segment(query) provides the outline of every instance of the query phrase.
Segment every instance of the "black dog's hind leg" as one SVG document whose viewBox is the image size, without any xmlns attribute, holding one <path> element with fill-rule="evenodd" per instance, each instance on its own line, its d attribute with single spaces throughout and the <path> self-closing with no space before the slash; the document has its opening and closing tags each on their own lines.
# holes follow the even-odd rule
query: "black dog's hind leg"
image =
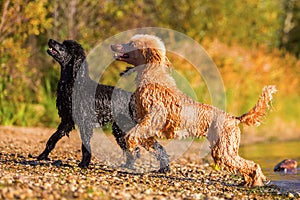
<svg viewBox="0 0 300 200">
<path fill-rule="evenodd" d="M 90 163 L 91 159 L 91 148 L 90 141 L 93 133 L 93 129 L 92 128 L 84 127 L 82 128 L 80 128 L 80 132 L 82 143 L 82 160 L 79 164 L 78 166 L 82 168 L 87 168 Z"/>
<path fill-rule="evenodd" d="M 49 159 L 48 156 L 53 149 L 54 149 L 56 144 L 62 137 L 66 135 L 68 136 L 69 132 L 73 129 L 74 129 L 74 124 L 72 123 L 65 123 L 61 122 L 58 127 L 57 131 L 54 133 L 52 135 L 48 140 L 46 144 L 46 146 L 44 150 L 37 158 L 39 160 L 47 160 Z"/>
<path fill-rule="evenodd" d="M 154 156 L 155 156 L 158 161 L 160 162 L 160 166 L 159 170 L 156 170 L 152 172 L 162 173 L 166 173 L 170 171 L 169 163 L 169 159 L 166 151 L 162 145 L 158 143 L 159 142 L 155 140 L 155 137 L 149 137 L 151 138 L 147 138 L 147 140 L 142 140 L 141 139 L 140 144 Z"/>
<path fill-rule="evenodd" d="M 115 121 L 112 126 L 112 131 L 115 138 L 118 144 L 125 154 L 126 156 L 126 160 L 125 164 L 120 165 L 125 168 L 133 169 L 133 166 L 135 163 L 136 158 L 139 158 L 140 156 L 140 150 L 138 147 L 135 149 L 135 153 L 134 155 L 128 151 L 127 152 L 126 142 L 125 138 L 126 132 L 120 129 L 116 123 Z M 127 128 L 124 129 L 128 129 L 128 126 Z"/>
<path fill-rule="evenodd" d="M 160 169 L 156 172 L 161 173 L 166 173 L 170 171 L 169 163 L 169 159 L 166 151 L 163 146 L 156 141 L 155 142 L 153 146 L 154 151 L 154 155 L 160 163 Z"/>
</svg>

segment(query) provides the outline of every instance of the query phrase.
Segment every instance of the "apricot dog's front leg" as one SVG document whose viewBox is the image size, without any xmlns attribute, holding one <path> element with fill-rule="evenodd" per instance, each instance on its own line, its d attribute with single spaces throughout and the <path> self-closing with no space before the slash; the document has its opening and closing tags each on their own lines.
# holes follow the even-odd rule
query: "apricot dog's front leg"
<svg viewBox="0 0 300 200">
<path fill-rule="evenodd" d="M 141 119 L 134 128 L 133 128 L 127 133 L 126 138 L 127 147 L 130 152 L 133 152 L 136 147 L 136 146 L 141 145 L 147 149 L 149 148 L 147 142 L 146 142 L 148 138 L 156 136 L 156 135 L 164 126 L 166 122 L 166 109 L 164 106 L 160 105 L 156 105 L 152 107 L 150 112 Z"/>
</svg>

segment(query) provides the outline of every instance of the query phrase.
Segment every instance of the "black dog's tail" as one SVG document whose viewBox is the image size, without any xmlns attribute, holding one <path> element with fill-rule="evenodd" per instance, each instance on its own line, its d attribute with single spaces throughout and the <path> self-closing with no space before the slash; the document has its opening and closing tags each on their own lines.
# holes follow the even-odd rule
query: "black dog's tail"
<svg viewBox="0 0 300 200">
<path fill-rule="evenodd" d="M 270 107 L 270 105 L 269 105 L 271 102 L 273 97 L 272 94 L 277 92 L 277 91 L 276 87 L 271 85 L 272 86 L 265 86 L 262 91 L 262 93 L 259 98 L 257 103 L 250 111 L 239 117 L 236 118 L 240 120 L 240 122 L 250 126 L 251 125 L 259 126 L 263 117 L 265 116 Z"/>
</svg>

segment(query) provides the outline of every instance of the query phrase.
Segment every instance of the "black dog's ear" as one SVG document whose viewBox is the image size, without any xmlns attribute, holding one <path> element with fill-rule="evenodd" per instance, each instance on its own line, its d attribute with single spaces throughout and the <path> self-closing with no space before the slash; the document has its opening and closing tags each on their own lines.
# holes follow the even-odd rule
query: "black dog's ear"
<svg viewBox="0 0 300 200">
<path fill-rule="evenodd" d="M 119 74 L 121 77 L 126 75 L 126 76 L 131 74 L 131 73 L 135 72 L 135 67 L 129 66 L 127 66 L 126 69 Z"/>
</svg>

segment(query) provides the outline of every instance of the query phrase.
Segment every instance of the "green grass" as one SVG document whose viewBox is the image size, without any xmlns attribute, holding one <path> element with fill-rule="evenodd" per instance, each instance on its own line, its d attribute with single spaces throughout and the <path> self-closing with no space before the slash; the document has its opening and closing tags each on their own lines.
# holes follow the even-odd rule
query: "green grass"
<svg viewBox="0 0 300 200">
<path fill-rule="evenodd" d="M 18 101 L 13 98 L 9 98 L 6 96 L 0 96 L 0 124 L 3 125 L 31 126 L 44 126 L 53 127 L 57 125 L 58 121 L 58 116 L 56 108 L 56 97 L 53 93 L 49 80 L 45 80 L 45 87 L 41 86 L 40 90 L 40 94 L 31 94 L 36 96 L 37 101 L 35 102 L 30 99 L 27 103 L 25 98 L 23 101 Z M 16 96 L 21 94 L 11 94 Z"/>
<path fill-rule="evenodd" d="M 50 84 L 50 80 L 49 79 L 45 79 L 45 86 L 42 91 L 42 97 L 40 101 L 40 103 L 44 109 L 44 112 L 42 116 L 41 117 L 41 123 L 44 125 L 51 127 L 56 127 L 59 122 L 59 118 L 58 113 L 56 106 L 56 96 L 53 91 L 56 91 L 51 87 L 54 87 Z"/>
<path fill-rule="evenodd" d="M 235 63 L 227 66 L 225 61 L 220 58 L 214 58 L 220 62 L 218 68 L 223 79 L 226 92 L 226 112 L 239 116 L 250 110 L 256 103 L 260 94 L 263 86 L 269 84 L 274 84 L 278 86 L 278 91 L 274 96 L 273 107 L 271 112 L 269 112 L 262 126 L 255 128 L 258 133 L 268 134 L 275 140 L 280 137 L 279 127 L 283 130 L 291 128 L 290 124 L 293 124 L 292 128 L 299 130 L 300 126 L 300 119 L 299 115 L 300 109 L 300 93 L 296 83 L 299 83 L 299 69 L 288 67 L 283 68 L 288 72 L 282 72 L 281 63 L 286 63 L 290 66 L 294 65 L 294 62 L 287 62 L 292 58 L 279 58 L 274 55 L 268 55 L 262 52 L 259 58 L 252 59 L 260 62 L 267 56 L 276 59 L 276 62 L 270 59 L 271 72 L 264 72 L 261 67 L 247 69 Z M 44 77 L 37 89 L 31 90 L 29 86 L 19 81 L 13 81 L 10 76 L 4 76 L 0 77 L 0 125 L 37 126 L 55 127 L 59 122 L 59 118 L 56 106 L 56 96 L 55 92 L 57 83 L 59 77 L 57 68 L 51 68 L 49 71 L 45 72 Z M 193 99 L 204 103 L 211 104 L 211 96 L 203 79 L 195 69 L 184 61 L 174 62 L 174 70 L 172 74 L 180 90 L 181 90 Z M 118 81 L 119 77 L 118 73 L 122 70 L 115 62 L 105 72 L 102 78 L 101 82 L 105 84 L 115 85 Z M 111 124 L 104 128 L 106 132 L 111 132 Z M 225 55 L 225 58 L 230 58 L 230 56 Z M 130 84 L 129 90 L 133 88 Z M 127 85 L 120 82 L 121 85 Z M 279 62 L 278 66 L 274 65 Z"/>
</svg>

